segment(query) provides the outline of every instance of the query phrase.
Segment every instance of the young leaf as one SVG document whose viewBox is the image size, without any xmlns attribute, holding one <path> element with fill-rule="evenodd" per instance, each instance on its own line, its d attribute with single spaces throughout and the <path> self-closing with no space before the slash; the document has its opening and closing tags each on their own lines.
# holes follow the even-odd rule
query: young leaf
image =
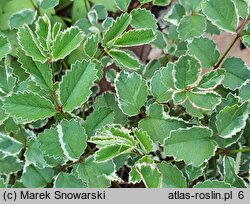
<svg viewBox="0 0 250 204">
<path fill-rule="evenodd" d="M 217 26 L 221 29 L 225 31 L 232 32 L 236 32 L 238 23 L 238 16 L 236 11 L 235 4 L 231 1 L 233 0 L 219 0 L 221 1 L 215 0 L 207 0 L 209 1 L 205 1 L 203 7 L 203 12 L 206 16 L 213 24 Z"/>
<path fill-rule="evenodd" d="M 39 134 L 38 133 L 37 139 L 40 146 L 40 150 L 44 153 L 43 154 L 49 157 L 59 158 L 63 158 L 64 157 L 64 153 L 61 147 L 61 143 L 60 145 L 57 129 L 54 127 L 49 128 L 51 129 L 47 129 L 43 132 Z"/>
<path fill-rule="evenodd" d="M 244 128 L 246 124 L 246 120 L 248 117 L 247 103 L 245 103 L 241 105 L 240 106 L 236 104 L 232 106 L 227 106 L 219 112 L 219 113 L 216 117 L 216 124 L 219 136 L 225 138 L 230 138 L 234 135 L 239 132 Z"/>
<path fill-rule="evenodd" d="M 52 60 L 55 61 L 59 60 L 64 58 L 77 48 L 78 48 L 84 37 L 84 33 L 77 27 L 70 27 L 57 35 L 53 44 L 51 51 Z"/>
<path fill-rule="evenodd" d="M 55 180 L 54 185 L 55 188 L 83 188 L 87 186 L 81 181 L 81 180 L 77 178 L 73 175 L 68 173 L 60 172 L 62 173 L 59 173 Z"/>
<path fill-rule="evenodd" d="M 187 186 L 186 179 L 181 171 L 176 167 L 171 164 L 170 164 L 166 162 L 161 162 L 163 163 L 158 164 L 159 171 L 161 172 L 163 176 L 162 187 L 165 188 L 186 188 Z"/>
<path fill-rule="evenodd" d="M 207 181 L 197 183 L 193 188 L 231 188 L 231 185 L 222 181 L 214 180 L 205 180 Z"/>
<path fill-rule="evenodd" d="M 30 92 L 24 92 L 26 93 L 22 93 L 12 94 L 12 95 L 5 98 L 3 107 L 7 113 L 16 118 L 20 118 L 26 122 L 30 122 L 36 120 L 42 119 L 53 116 L 56 112 L 54 106 L 50 101 L 43 97 L 37 94 Z"/>
<path fill-rule="evenodd" d="M 85 51 L 87 55 L 91 58 L 93 58 L 95 55 L 98 49 L 99 40 L 99 36 L 98 34 L 95 34 L 91 35 L 91 36 L 87 38 L 87 40 L 85 44 Z"/>
<path fill-rule="evenodd" d="M 49 168 L 45 168 L 41 169 L 36 167 L 32 164 L 25 167 L 23 172 L 22 179 L 24 185 L 29 188 L 41 188 L 46 186 L 46 185 L 52 181 L 54 172 L 53 173 L 53 169 Z"/>
<path fill-rule="evenodd" d="M 137 46 L 147 44 L 155 40 L 156 39 L 155 32 L 151 29 L 134 29 L 136 30 L 131 30 L 125 33 L 115 40 L 113 46 L 120 47 L 126 47 Z"/>
<path fill-rule="evenodd" d="M 23 144 L 11 137 L 4 134 L 0 133 L 0 151 L 7 155 L 14 155 L 18 154 L 21 150 L 23 146 Z"/>
<path fill-rule="evenodd" d="M 191 39 L 195 37 L 199 37 L 205 32 L 206 28 L 206 20 L 204 16 L 199 14 L 195 14 L 197 15 L 188 16 L 184 16 L 181 20 L 178 29 L 177 28 L 179 35 L 180 39 L 181 39 L 184 41 L 188 39 Z"/>
<path fill-rule="evenodd" d="M 156 20 L 154 15 L 148 10 L 140 8 L 136 9 L 133 9 L 131 12 L 132 19 L 131 21 L 131 25 L 133 28 L 140 29 L 151 29 L 156 30 L 157 28 L 157 20 Z"/>
<path fill-rule="evenodd" d="M 12 75 L 10 67 L 6 66 L 7 65 L 3 66 L 0 63 L 0 94 L 1 92 L 6 95 L 11 92 L 12 92 L 14 87 L 16 83 L 16 78 Z"/>
<path fill-rule="evenodd" d="M 84 125 L 86 132 L 89 137 L 93 136 L 97 130 L 104 126 L 109 125 L 107 124 L 112 124 L 114 121 L 114 115 L 115 115 L 113 110 L 107 107 L 101 107 L 103 108 L 96 109 L 92 114 L 87 117 L 85 122 Z"/>
<path fill-rule="evenodd" d="M 123 14 L 119 17 L 116 20 L 110 27 L 106 32 L 104 35 L 102 43 L 104 47 L 106 47 L 108 43 L 120 35 L 126 30 L 129 25 L 131 20 L 131 16 L 129 14 L 125 13 L 126 14 Z"/>
<path fill-rule="evenodd" d="M 9 25 L 10 29 L 17 29 L 21 27 L 26 24 L 27 25 L 28 25 L 32 24 L 36 17 L 37 13 L 37 12 L 31 9 L 25 9 L 20 11 L 15 13 L 15 14 L 10 17 L 9 21 Z"/>
<path fill-rule="evenodd" d="M 125 71 L 121 71 L 118 75 L 115 81 L 115 86 L 116 92 L 118 96 L 118 100 L 119 106 L 124 113 L 130 116 L 132 116 L 136 115 L 140 113 L 140 109 L 145 103 L 147 99 L 148 91 L 146 82 L 141 76 L 136 73 L 130 73 Z"/>
<path fill-rule="evenodd" d="M 186 89 L 186 88 L 194 85 L 198 82 L 201 72 L 201 66 L 198 60 L 193 57 L 188 55 L 183 55 L 185 56 L 181 56 L 175 65 L 173 70 L 174 82 L 177 89 L 182 90 Z"/>
<path fill-rule="evenodd" d="M 170 136 L 170 137 L 165 140 L 165 153 L 170 156 L 174 156 L 175 159 L 179 161 L 180 160 L 184 160 L 186 164 L 192 164 L 197 167 L 201 165 L 201 164 L 205 162 L 213 156 L 216 148 L 216 144 L 215 142 L 211 140 L 212 132 L 210 129 L 204 127 L 200 127 L 196 126 L 198 127 L 193 127 L 184 129 L 180 129 L 175 131 L 171 131 Z M 196 153 L 199 152 L 199 154 Z"/>
<path fill-rule="evenodd" d="M 80 123 L 74 120 L 66 121 L 67 120 L 62 120 L 60 124 L 57 127 L 58 135 L 60 143 L 64 153 L 68 159 L 73 161 L 77 161 L 84 152 L 84 151 L 87 146 L 87 136 L 85 130 L 81 125 Z"/>
<path fill-rule="evenodd" d="M 201 37 L 199 38 L 194 38 L 192 42 L 188 44 L 188 53 L 194 56 L 201 61 L 202 65 L 202 67 L 209 69 L 215 65 L 218 60 L 220 56 L 220 53 L 216 45 L 213 40 L 208 39 L 208 38 Z"/>
<path fill-rule="evenodd" d="M 33 61 L 31 57 L 26 56 L 24 52 L 21 50 L 19 50 L 18 55 L 18 61 L 21 65 L 21 66 L 25 71 L 26 73 L 30 74 L 32 78 L 36 83 L 39 86 L 44 89 L 49 91 L 52 90 L 53 85 L 52 76 L 52 71 L 49 63 L 48 62 L 42 63 L 37 61 Z"/>
<path fill-rule="evenodd" d="M 113 162 L 111 161 L 100 163 L 95 162 L 93 156 L 89 157 L 84 161 L 85 162 L 79 164 L 76 170 L 78 174 L 80 179 L 86 183 L 89 188 L 105 188 L 110 186 L 111 184 L 111 175 L 114 175 L 115 173 L 115 166 Z"/>
<path fill-rule="evenodd" d="M 49 19 L 46 15 L 44 16 L 39 18 L 36 23 L 36 30 L 37 38 L 40 44 L 40 45 L 44 50 L 49 51 L 52 44 L 51 39 L 51 24 Z"/>
<path fill-rule="evenodd" d="M 139 145 L 142 150 L 144 154 L 147 154 L 151 152 L 153 148 L 153 142 L 150 137 L 147 133 L 147 132 L 137 129 L 135 129 L 133 130 L 135 138 L 138 140 Z"/>
<path fill-rule="evenodd" d="M 202 78 L 199 83 L 198 88 L 200 90 L 212 90 L 221 85 L 223 80 L 224 80 L 224 75 L 225 71 L 222 69 L 218 69 L 216 70 L 215 70 L 208 72 L 202 76 Z"/>
<path fill-rule="evenodd" d="M 2 35 L 0 35 L 0 61 L 7 55 L 9 54 L 11 50 L 11 46 L 9 42 L 7 37 Z"/>
<path fill-rule="evenodd" d="M 42 63 L 46 62 L 47 58 L 47 56 L 43 53 L 42 49 L 39 44 L 34 34 L 28 26 L 29 25 L 24 25 L 23 27 L 19 28 L 18 33 L 17 32 L 19 44 L 24 52 L 27 54 L 25 55 L 32 57 L 33 60 L 38 61 Z"/>
<path fill-rule="evenodd" d="M 170 133 L 172 130 L 176 130 L 180 128 L 184 128 L 187 127 L 187 123 L 180 119 L 168 117 L 164 115 L 164 111 L 162 106 L 158 104 L 154 104 L 150 105 L 147 112 L 147 117 L 139 122 L 139 127 L 141 128 L 148 133 L 153 141 L 156 142 L 163 144 L 164 139 L 169 137 Z"/>
<path fill-rule="evenodd" d="M 39 6 L 43 9 L 47 10 L 53 8 L 59 4 L 59 0 L 37 0 L 39 4 Z"/>
<path fill-rule="evenodd" d="M 108 54 L 115 60 L 118 65 L 121 65 L 129 69 L 138 69 L 140 67 L 140 63 L 138 59 L 127 53 L 121 50 L 113 49 L 109 51 Z"/>
<path fill-rule="evenodd" d="M 96 73 L 97 75 L 97 71 L 95 68 L 95 64 L 92 63 L 84 60 L 80 62 L 78 61 L 74 64 L 72 66 L 70 70 L 66 72 L 65 77 L 64 75 L 62 81 L 59 85 L 59 89 L 60 101 L 62 105 L 65 112 L 71 112 L 82 104 L 86 102 L 89 97 L 91 93 L 90 89 L 94 84 L 94 82 L 97 78 Z"/>
<path fill-rule="evenodd" d="M 250 70 L 246 63 L 239 58 L 238 58 L 233 57 L 229 58 L 223 63 L 222 68 L 224 68 L 226 70 L 225 74 L 225 78 L 222 83 L 225 88 L 228 88 L 234 91 L 235 90 L 240 88 L 250 77 Z"/>
<path fill-rule="evenodd" d="M 121 11 L 126 12 L 128 8 L 130 3 L 131 3 L 131 0 L 115 0 L 115 2 L 117 6 Z"/>
</svg>

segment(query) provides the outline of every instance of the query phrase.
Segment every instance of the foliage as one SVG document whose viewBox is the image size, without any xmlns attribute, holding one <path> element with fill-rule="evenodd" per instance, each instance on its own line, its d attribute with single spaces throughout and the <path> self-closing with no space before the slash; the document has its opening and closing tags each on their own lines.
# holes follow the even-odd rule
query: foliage
<svg viewBox="0 0 250 204">
<path fill-rule="evenodd" d="M 249 1 L 223 0 L 180 0 L 176 1 L 164 0 L 104 0 L 78 0 L 73 1 L 24 0 L 20 4 L 19 0 L 2 0 L 0 6 L 0 187 L 44 187 L 67 188 L 103 187 L 118 186 L 122 187 L 173 188 L 215 188 L 246 187 L 249 182 L 250 140 L 250 69 L 242 59 L 228 55 L 236 42 L 241 41 L 248 49 L 250 44 Z M 222 32 L 234 33 L 234 39 L 224 53 L 220 52 L 216 43 L 211 36 L 220 34 Z M 161 56 L 148 61 L 146 48 L 151 51 L 158 50 Z"/>
</svg>

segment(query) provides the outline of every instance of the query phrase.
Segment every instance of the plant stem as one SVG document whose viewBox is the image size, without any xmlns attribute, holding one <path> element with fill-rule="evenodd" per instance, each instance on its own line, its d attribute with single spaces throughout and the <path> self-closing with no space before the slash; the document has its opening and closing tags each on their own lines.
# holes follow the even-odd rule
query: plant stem
<svg viewBox="0 0 250 204">
<path fill-rule="evenodd" d="M 232 42 L 228 48 L 217 63 L 214 67 L 214 70 L 219 68 L 221 64 L 224 60 L 233 47 L 237 41 L 239 38 L 240 40 L 242 30 L 244 29 L 248 22 L 249 22 L 250 18 L 248 16 L 248 18 L 244 20 L 240 26 L 239 26 L 237 30 L 237 34 L 235 38 Z"/>
<path fill-rule="evenodd" d="M 246 152 L 250 152 L 250 148 L 244 148 L 246 149 L 241 149 L 229 150 L 228 153 L 239 153 L 242 152 L 240 153 Z"/>
</svg>

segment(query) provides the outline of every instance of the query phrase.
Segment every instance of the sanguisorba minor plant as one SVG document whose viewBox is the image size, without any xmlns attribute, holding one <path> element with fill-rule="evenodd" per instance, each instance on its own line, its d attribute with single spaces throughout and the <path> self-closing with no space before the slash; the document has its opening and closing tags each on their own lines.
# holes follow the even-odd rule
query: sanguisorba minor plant
<svg viewBox="0 0 250 204">
<path fill-rule="evenodd" d="M 4 1 L 0 2 L 0 136 L 0 187 L 78 187 L 130 187 L 137 186 L 150 188 L 169 187 L 183 188 L 190 187 L 198 188 L 211 187 L 221 188 L 234 187 L 247 187 L 249 183 L 250 122 L 249 118 L 250 80 L 250 70 L 244 60 L 228 55 L 236 42 L 241 41 L 245 47 L 250 47 L 249 1 L 245 0 L 141 0 L 137 1 L 121 0 L 90 1 L 86 0 L 65 1 L 53 0 L 24 0 L 22 4 L 18 0 Z M 225 48 L 226 52 L 220 53 L 211 36 L 223 32 L 233 33 L 234 40 Z M 140 57 L 147 55 L 146 48 L 156 50 L 161 53 L 159 57 L 143 63 Z M 134 54 L 140 48 L 141 56 Z"/>
</svg>

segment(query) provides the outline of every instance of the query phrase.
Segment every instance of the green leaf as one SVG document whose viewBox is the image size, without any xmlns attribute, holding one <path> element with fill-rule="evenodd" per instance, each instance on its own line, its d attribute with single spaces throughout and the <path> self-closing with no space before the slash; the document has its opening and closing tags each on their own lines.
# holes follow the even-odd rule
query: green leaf
<svg viewBox="0 0 250 204">
<path fill-rule="evenodd" d="M 147 154 L 151 152 L 153 148 L 153 142 L 150 137 L 147 133 L 147 132 L 137 129 L 133 129 L 134 135 L 137 140 L 139 144 L 140 148 L 144 154 Z"/>
<path fill-rule="evenodd" d="M 95 136 L 91 137 L 91 139 L 90 141 L 95 144 L 97 144 L 97 146 L 101 148 L 104 147 L 115 144 L 122 145 L 120 144 L 124 144 L 128 146 L 135 146 L 135 142 L 134 138 L 130 135 L 130 131 L 120 126 L 116 127 L 117 126 L 105 126 L 97 132 Z"/>
<path fill-rule="evenodd" d="M 94 109 L 98 109 L 102 107 L 104 107 L 111 108 L 114 112 L 115 116 L 113 117 L 115 118 L 114 123 L 118 124 L 122 124 L 126 123 L 127 119 L 127 117 L 120 109 L 118 105 L 117 99 L 115 95 L 115 94 L 107 92 L 106 91 L 103 95 L 99 96 L 97 96 L 95 100 Z"/>
<path fill-rule="evenodd" d="M 224 180 L 225 182 L 230 184 L 234 187 L 239 188 L 245 188 L 247 187 L 246 184 L 242 178 L 237 175 L 235 168 L 235 162 L 233 158 L 227 156 L 223 158 L 224 170 Z"/>
<path fill-rule="evenodd" d="M 221 103 L 221 96 L 215 92 L 187 92 L 187 96 L 189 100 L 189 101 L 195 108 L 200 109 L 207 111 L 211 111 L 214 110 L 217 105 Z"/>
<path fill-rule="evenodd" d="M 171 131 L 181 128 L 187 127 L 187 123 L 180 119 L 172 117 L 167 117 L 164 113 L 163 108 L 164 107 L 160 105 L 155 103 L 155 104 L 150 105 L 147 111 L 147 117 L 139 122 L 139 127 L 141 128 L 148 133 L 153 141 L 156 142 L 163 144 L 164 139 L 169 137 Z"/>
<path fill-rule="evenodd" d="M 51 24 L 49 19 L 46 15 L 44 16 L 39 18 L 36 23 L 36 28 L 37 40 L 39 41 L 40 45 L 44 50 L 49 51 L 52 43 L 51 40 Z"/>
<path fill-rule="evenodd" d="M 21 27 L 26 24 L 27 25 L 28 25 L 32 24 L 36 17 L 37 13 L 37 12 L 31 9 L 25 9 L 16 13 L 10 17 L 9 21 L 9 25 L 10 29 L 17 29 Z"/>
<path fill-rule="evenodd" d="M 11 72 L 11 68 L 5 65 L 6 66 L 2 66 L 0 63 L 0 94 L 1 92 L 6 95 L 7 94 L 11 92 L 12 92 L 13 89 L 16 83 L 16 78 L 14 77 L 13 76 Z"/>
<path fill-rule="evenodd" d="M 136 73 L 130 73 L 125 71 L 121 71 L 118 75 L 115 81 L 115 86 L 116 92 L 118 96 L 118 100 L 119 106 L 124 113 L 130 116 L 134 116 L 140 113 L 140 109 L 145 103 L 147 99 L 148 91 L 147 85 L 145 80 L 139 75 Z"/>
<path fill-rule="evenodd" d="M 130 23 L 133 28 L 140 29 L 151 29 L 156 30 L 157 28 L 157 19 L 156 21 L 155 17 L 150 11 L 143 8 L 136 8 L 138 9 L 133 9 L 130 14 L 131 14 L 132 18 L 131 23 Z"/>
<path fill-rule="evenodd" d="M 7 37 L 2 35 L 0 35 L 0 61 L 6 56 L 10 53 L 11 49 L 11 46 L 9 42 Z"/>
<path fill-rule="evenodd" d="M 59 173 L 55 180 L 54 187 L 57 188 L 83 188 L 87 186 L 81 181 L 81 180 L 77 178 L 73 175 L 68 173 L 60 172 L 62 173 Z"/>
<path fill-rule="evenodd" d="M 191 87 L 196 84 L 197 84 L 201 73 L 201 66 L 198 60 L 193 57 L 188 55 L 183 55 L 185 56 L 181 56 L 177 62 L 174 67 L 173 74 L 174 78 L 174 82 L 177 89 L 181 90 L 185 90 L 186 88 Z"/>
<path fill-rule="evenodd" d="M 201 165 L 213 156 L 215 152 L 216 146 L 215 142 L 210 139 L 212 135 L 212 131 L 209 129 L 204 127 L 200 127 L 196 126 L 198 127 L 193 127 L 185 129 L 180 129 L 175 131 L 171 131 L 170 136 L 170 137 L 165 140 L 164 150 L 167 155 L 172 156 L 178 161 L 180 160 L 184 160 L 186 164 L 192 164 L 197 167 Z"/>
<path fill-rule="evenodd" d="M 166 162 L 163 162 L 159 164 L 158 165 L 159 170 L 163 176 L 163 182 L 162 187 L 165 188 L 186 188 L 187 186 L 186 179 L 181 171 L 175 166 Z"/>
<path fill-rule="evenodd" d="M 3 178 L 0 178 L 0 188 L 7 188 L 7 184 L 5 183 Z"/>
<path fill-rule="evenodd" d="M 52 60 L 55 61 L 60 60 L 58 59 L 63 59 L 78 47 L 80 47 L 79 46 L 83 40 L 84 36 L 84 33 L 77 27 L 70 27 L 57 35 L 53 44 L 51 51 Z"/>
<path fill-rule="evenodd" d="M 162 103 L 167 102 L 172 99 L 174 84 L 172 77 L 173 66 L 175 66 L 171 63 L 170 62 L 167 66 L 167 67 L 162 68 L 154 73 L 154 74 L 151 80 L 151 90 L 152 94 L 157 101 L 157 102 Z"/>
<path fill-rule="evenodd" d="M 238 58 L 233 57 L 229 58 L 223 63 L 222 68 L 224 68 L 226 70 L 225 74 L 225 78 L 222 83 L 225 88 L 228 88 L 234 91 L 235 90 L 240 88 L 250 77 L 250 70 L 246 63 L 239 58 Z"/>
<path fill-rule="evenodd" d="M 180 21 L 180 23 L 177 30 L 179 34 L 179 38 L 183 40 L 184 41 L 188 39 L 191 39 L 195 37 L 199 37 L 205 32 L 206 28 L 206 20 L 204 16 L 199 14 L 194 14 L 196 15 L 188 16 L 184 16 Z"/>
<path fill-rule="evenodd" d="M 205 115 L 208 111 L 202 109 L 196 106 L 195 108 L 194 104 L 191 103 L 190 100 L 185 100 L 183 104 L 181 104 L 185 109 L 187 113 L 194 117 L 198 117 L 200 119 L 204 118 L 204 113 Z"/>
<path fill-rule="evenodd" d="M 3 102 L 0 98 L 0 124 L 1 126 L 3 122 L 8 118 L 8 114 L 6 114 L 3 108 Z"/>
<path fill-rule="evenodd" d="M 176 26 L 178 26 L 180 21 L 183 17 L 185 14 L 185 8 L 181 5 L 177 3 L 175 4 L 174 4 L 172 8 L 170 10 L 166 15 L 164 18 L 164 20 L 171 23 L 172 24 Z"/>
<path fill-rule="evenodd" d="M 107 124 L 112 124 L 114 121 L 114 117 L 115 115 L 113 110 L 107 107 L 102 107 L 100 108 L 95 110 L 92 114 L 87 117 L 85 122 L 84 125 L 86 132 L 89 137 L 93 136 L 97 130 L 104 126 L 109 125 Z"/>
<path fill-rule="evenodd" d="M 141 45 L 148 44 L 156 39 L 155 32 L 151 29 L 135 29 L 127 32 L 126 32 L 114 41 L 114 42 L 113 46 L 120 47 L 126 47 L 137 46 Z"/>
<path fill-rule="evenodd" d="M 187 165 L 189 166 L 186 166 L 185 170 L 188 178 L 190 182 L 191 181 L 192 181 L 203 175 L 204 170 L 206 167 L 206 165 L 202 165 L 198 167 L 196 167 L 192 165 Z"/>
<path fill-rule="evenodd" d="M 18 61 L 21 65 L 21 66 L 25 71 L 27 73 L 31 75 L 33 80 L 34 81 L 35 81 L 37 85 L 44 89 L 49 91 L 52 90 L 53 86 L 52 75 L 52 71 L 49 63 L 48 62 L 42 63 L 37 61 L 33 61 L 31 57 L 26 56 L 24 52 L 21 50 L 19 50 L 18 53 Z"/>
<path fill-rule="evenodd" d="M 0 151 L 4 153 L 4 154 L 11 155 L 15 155 L 19 153 L 23 147 L 23 144 L 19 142 L 13 138 L 4 134 L 0 133 Z"/>
<path fill-rule="evenodd" d="M 224 75 L 225 71 L 222 69 L 218 69 L 205 73 L 202 77 L 202 78 L 199 83 L 198 88 L 200 90 L 212 90 L 216 88 L 220 85 L 221 85 L 223 80 L 224 80 Z"/>
<path fill-rule="evenodd" d="M 249 13 L 249 4 L 248 0 L 233 0 L 234 2 L 239 15 L 241 18 L 246 19 L 248 17 Z"/>
<path fill-rule="evenodd" d="M 214 180 L 205 180 L 207 181 L 197 183 L 193 188 L 231 188 L 231 185 L 222 181 Z"/>
<path fill-rule="evenodd" d="M 38 168 L 31 164 L 25 167 L 23 172 L 22 179 L 24 186 L 28 187 L 29 188 L 41 188 L 46 186 L 52 181 L 54 173 L 53 169 L 49 168 L 44 168 L 42 169 Z"/>
<path fill-rule="evenodd" d="M 169 0 L 153 0 L 153 4 L 159 6 L 165 6 L 169 5 L 171 1 Z"/>
<path fill-rule="evenodd" d="M 57 129 L 54 127 L 49 128 L 51 129 L 47 129 L 43 132 L 37 135 L 40 146 L 40 148 L 43 153 L 44 154 L 49 157 L 59 158 L 63 158 L 64 156 L 64 154 L 60 144 Z"/>
<path fill-rule="evenodd" d="M 250 88 L 250 80 L 247 84 L 243 85 L 239 91 L 239 95 L 240 97 L 243 101 L 244 102 L 250 100 L 250 90 L 249 92 Z"/>
<path fill-rule="evenodd" d="M 38 0 L 39 6 L 43 9 L 47 10 L 53 8 L 59 4 L 59 0 Z"/>
<path fill-rule="evenodd" d="M 208 39 L 208 38 L 201 37 L 199 38 L 192 39 L 194 40 L 188 44 L 188 53 L 194 56 L 198 59 L 199 59 L 202 64 L 202 67 L 209 69 L 215 65 L 218 60 L 220 56 L 220 53 L 216 45 L 213 40 Z"/>
<path fill-rule="evenodd" d="M 115 0 L 115 2 L 117 6 L 121 11 L 126 12 L 131 2 L 131 0 Z"/>
<path fill-rule="evenodd" d="M 60 101 L 62 105 L 65 112 L 70 112 L 80 106 L 87 101 L 91 93 L 90 89 L 94 84 L 94 82 L 97 78 L 96 73 L 97 75 L 97 71 L 95 68 L 95 64 L 94 64 L 89 61 L 82 60 L 81 62 L 77 61 L 76 63 L 72 65 L 70 70 L 66 72 L 65 77 L 64 75 L 62 81 L 59 85 L 59 89 Z"/>
<path fill-rule="evenodd" d="M 85 51 L 87 55 L 91 58 L 93 58 L 95 55 L 98 49 L 99 40 L 99 36 L 98 34 L 94 34 L 88 37 L 86 42 L 85 43 Z"/>
<path fill-rule="evenodd" d="M 156 166 L 152 164 L 149 164 L 143 163 L 141 164 L 140 164 L 138 168 L 139 168 L 139 172 L 144 183 L 147 188 L 160 188 L 161 186 L 162 181 L 162 177 L 160 172 Z"/>
<path fill-rule="evenodd" d="M 77 161 L 84 152 L 87 146 L 87 134 L 86 136 L 85 130 L 81 125 L 80 123 L 74 120 L 66 121 L 67 120 L 62 120 L 60 124 L 57 127 L 58 135 L 60 143 L 64 153 L 68 159 L 73 161 Z"/>
<path fill-rule="evenodd" d="M 131 55 L 121 50 L 113 49 L 108 52 L 108 53 L 115 61 L 119 66 L 120 64 L 125 67 L 129 69 L 138 69 L 140 67 L 140 63 L 138 59 Z"/>
<path fill-rule="evenodd" d="M 238 24 L 238 18 L 235 6 L 232 0 L 219 0 L 221 1 L 215 0 L 207 0 L 209 1 L 205 1 L 203 5 L 203 12 L 206 16 L 213 24 L 217 26 L 221 29 L 225 31 L 232 32 L 236 32 Z"/>
<path fill-rule="evenodd" d="M 19 28 L 17 35 L 18 35 L 18 41 L 20 46 L 27 56 L 32 57 L 33 60 L 43 63 L 47 61 L 47 57 L 42 50 L 42 49 L 39 44 L 39 43 L 36 38 L 36 37 L 32 31 L 29 27 L 29 26 L 25 24 L 23 27 Z"/>
<path fill-rule="evenodd" d="M 180 0 L 180 4 L 185 8 L 186 12 L 190 12 L 191 11 L 195 12 L 196 10 L 196 12 L 200 10 L 201 8 L 201 2 L 202 4 L 203 0 L 187 0 L 189 1 L 185 0 Z"/>
<path fill-rule="evenodd" d="M 133 147 L 122 144 L 112 144 L 114 145 L 109 145 L 101 148 L 96 152 L 95 156 L 95 160 L 98 162 L 105 162 L 110 160 L 120 155 L 128 153 L 132 151 Z"/>
<path fill-rule="evenodd" d="M 225 138 L 230 138 L 234 135 L 239 132 L 245 127 L 248 116 L 247 103 L 245 103 L 241 105 L 240 106 L 236 104 L 232 106 L 226 106 L 225 108 L 220 111 L 216 117 L 216 124 L 219 136 Z"/>
<path fill-rule="evenodd" d="M 47 118 L 53 116 L 56 112 L 54 107 L 52 103 L 47 99 L 37 94 L 30 92 L 23 92 L 25 93 L 12 94 L 12 95 L 5 98 L 3 107 L 7 113 L 16 118 L 20 118 L 21 119 L 26 121 L 24 122 L 31 122 L 35 120 Z"/>
<path fill-rule="evenodd" d="M 6 174 L 11 174 L 16 172 L 22 170 L 23 166 L 23 162 L 16 157 L 14 156 L 4 156 L 2 157 L 0 153 L 0 167 L 1 165 L 0 171 L 0 175 L 3 174 L 8 175 Z"/>
<path fill-rule="evenodd" d="M 139 1 L 142 5 L 152 1 L 153 0 L 139 0 Z"/>
<path fill-rule="evenodd" d="M 91 156 L 82 163 L 79 164 L 76 170 L 79 176 L 79 178 L 85 182 L 89 188 L 103 188 L 108 187 L 111 185 L 112 175 L 114 176 L 115 172 L 115 166 L 113 162 L 111 161 L 100 163 L 95 162 L 93 156 Z"/>
<path fill-rule="evenodd" d="M 116 20 L 109 28 L 105 33 L 102 42 L 103 46 L 106 47 L 110 41 L 114 40 L 114 39 L 120 35 L 126 30 L 129 25 L 131 21 L 131 16 L 129 14 L 125 13 L 126 14 L 123 14 L 119 17 Z"/>
<path fill-rule="evenodd" d="M 140 183 L 142 179 L 140 174 L 135 166 L 134 165 L 131 169 L 131 171 L 129 173 L 129 183 L 134 183 L 132 184 L 139 183 Z"/>
</svg>

